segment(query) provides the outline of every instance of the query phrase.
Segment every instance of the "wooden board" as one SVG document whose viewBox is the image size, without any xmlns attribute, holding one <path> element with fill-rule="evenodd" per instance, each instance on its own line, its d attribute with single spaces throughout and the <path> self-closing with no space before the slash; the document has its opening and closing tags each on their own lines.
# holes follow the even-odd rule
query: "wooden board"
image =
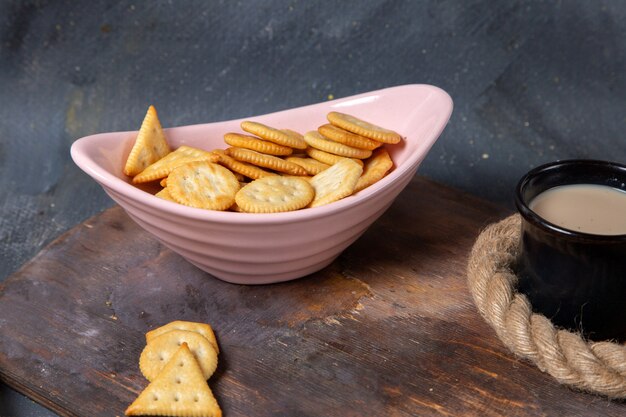
<svg viewBox="0 0 626 417">
<path fill-rule="evenodd" d="M 520 415 L 624 415 L 626 405 L 562 387 L 532 365 L 514 358 L 478 315 L 466 287 L 465 266 L 469 250 L 482 227 L 507 215 L 507 211 L 420 177 L 404 191 L 387 213 L 329 267 L 304 279 L 274 285 L 244 286 L 225 283 L 203 273 L 164 247 L 135 225 L 118 206 L 82 223 L 54 242 L 0 286 L 0 376 L 3 381 L 63 416 L 122 416 L 126 407 L 147 384 L 138 369 L 138 358 L 144 347 L 144 332 L 172 320 L 206 321 L 214 326 L 221 348 L 217 373 L 208 381 L 226 416 L 311 416 Z"/>
</svg>

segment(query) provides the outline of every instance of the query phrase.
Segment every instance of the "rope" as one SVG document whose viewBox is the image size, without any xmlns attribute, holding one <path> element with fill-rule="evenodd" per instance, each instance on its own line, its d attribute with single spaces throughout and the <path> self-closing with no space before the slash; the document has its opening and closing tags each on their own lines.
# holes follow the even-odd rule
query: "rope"
<svg viewBox="0 0 626 417">
<path fill-rule="evenodd" d="M 480 235 L 473 246 L 468 263 L 468 286 L 480 314 L 492 327 L 505 346 L 517 356 L 532 362 L 542 371 L 548 373 L 560 383 L 588 392 L 595 393 L 618 399 L 626 399 L 626 346 L 617 343 L 607 342 L 586 342 L 579 334 L 556 328 L 545 316 L 531 312 L 532 308 L 526 296 L 517 292 L 517 278 L 511 267 L 517 257 L 521 228 L 520 214 L 515 214 L 486 228 Z"/>
</svg>

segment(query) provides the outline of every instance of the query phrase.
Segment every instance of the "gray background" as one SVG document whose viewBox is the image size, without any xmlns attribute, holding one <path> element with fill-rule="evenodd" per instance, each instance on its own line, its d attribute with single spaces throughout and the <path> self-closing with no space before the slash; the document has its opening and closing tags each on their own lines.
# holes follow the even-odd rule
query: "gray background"
<svg viewBox="0 0 626 417">
<path fill-rule="evenodd" d="M 451 95 L 456 105 L 449 125 L 420 168 L 419 174 L 512 208 L 512 191 L 519 178 L 530 168 L 556 159 L 595 158 L 626 163 L 626 67 L 626 4 L 618 1 L 381 1 L 144 1 L 24 1 L 0 0 L 0 229 L 0 281 L 8 276 L 57 236 L 83 220 L 113 205 L 99 187 L 70 161 L 69 147 L 76 138 L 99 132 L 137 129 L 149 104 L 154 104 L 165 127 L 246 117 L 402 84 L 423 83 L 438 85 Z M 0 416 L 49 416 L 54 415 L 0 383 Z"/>
</svg>

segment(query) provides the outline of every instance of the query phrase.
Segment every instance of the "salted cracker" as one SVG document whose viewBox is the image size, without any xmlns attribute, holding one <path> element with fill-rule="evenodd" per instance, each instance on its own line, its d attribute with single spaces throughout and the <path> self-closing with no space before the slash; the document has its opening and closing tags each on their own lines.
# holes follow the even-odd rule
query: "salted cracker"
<svg viewBox="0 0 626 417">
<path fill-rule="evenodd" d="M 384 177 L 393 166 L 393 162 L 388 152 L 385 148 L 380 148 L 375 150 L 372 156 L 365 161 L 363 172 L 356 185 L 354 192 L 357 192 L 372 185 Z"/>
<path fill-rule="evenodd" d="M 331 124 L 356 134 L 381 142 L 391 144 L 399 143 L 402 139 L 401 135 L 394 131 L 373 124 L 348 114 L 337 112 L 331 112 L 327 114 L 327 119 Z"/>
<path fill-rule="evenodd" d="M 342 143 L 349 146 L 362 149 L 373 150 L 381 146 L 383 142 L 376 141 L 348 131 L 328 123 L 318 127 L 318 132 L 329 139 Z"/>
<path fill-rule="evenodd" d="M 345 158 L 319 174 L 315 175 L 309 182 L 313 187 L 315 191 L 315 196 L 309 207 L 317 207 L 337 201 L 352 194 L 363 169 L 357 162 L 347 158 Z"/>
<path fill-rule="evenodd" d="M 240 161 L 249 163 L 257 166 L 292 175 L 307 175 L 307 172 L 303 168 L 298 165 L 275 156 L 263 154 L 258 152 L 247 149 L 234 147 L 230 147 L 225 151 L 228 156 Z"/>
<path fill-rule="evenodd" d="M 281 130 L 258 122 L 250 121 L 243 121 L 240 126 L 245 131 L 268 141 L 292 148 L 301 149 L 306 149 L 306 144 L 303 139 L 300 138 L 297 132 L 285 129 Z"/>
<path fill-rule="evenodd" d="M 338 162 L 345 158 L 341 156 L 333 154 L 311 147 L 307 147 L 305 151 L 308 156 L 323 163 L 330 165 L 333 165 Z M 363 161 L 359 159 L 351 159 L 361 166 L 363 166 Z"/>
<path fill-rule="evenodd" d="M 254 136 L 247 135 L 236 133 L 226 133 L 224 136 L 225 143 L 231 146 L 253 150 L 261 153 L 279 156 L 284 156 L 292 154 L 293 148 L 264 140 Z"/>
<path fill-rule="evenodd" d="M 273 213 L 297 210 L 306 207 L 312 200 L 314 196 L 314 190 L 307 180 L 298 177 L 290 176 L 276 176 L 263 178 L 253 181 L 240 189 L 236 196 L 236 203 L 240 210 L 244 212 L 255 213 Z"/>
<path fill-rule="evenodd" d="M 330 165 L 324 163 L 312 158 L 308 157 L 304 154 L 303 156 L 290 156 L 284 159 L 300 166 L 306 170 L 309 175 L 315 175 L 330 167 Z"/>
<path fill-rule="evenodd" d="M 200 334 L 193 331 L 181 330 L 174 329 L 153 338 L 145 347 L 141 354 L 139 362 L 140 370 L 145 378 L 151 381 L 155 379 L 182 344 L 186 342 L 193 353 L 201 368 L 205 379 L 208 379 L 214 372 L 217 367 L 217 352 L 208 339 Z"/>
<path fill-rule="evenodd" d="M 236 160 L 228 155 L 222 150 L 215 151 L 219 156 L 219 164 L 227 168 L 237 175 L 238 174 L 251 179 L 257 179 L 269 176 L 274 176 L 278 174 L 263 169 L 255 165 Z M 241 182 L 241 178 L 237 179 Z"/>
<path fill-rule="evenodd" d="M 173 199 L 182 204 L 193 207 L 214 210 L 226 210 L 233 204 L 236 193 L 240 187 L 238 180 L 231 171 L 218 164 L 206 161 L 197 161 L 180 166 L 173 170 L 168 177 L 167 186 Z"/>
<path fill-rule="evenodd" d="M 170 148 L 157 115 L 156 109 L 151 105 L 148 109 L 132 148 L 126 161 L 123 171 L 125 175 L 133 177 L 141 172 L 147 167 L 163 157 L 170 152 Z"/>
<path fill-rule="evenodd" d="M 176 320 L 154 329 L 146 333 L 146 342 L 147 344 L 160 335 L 173 330 L 183 330 L 195 332 L 201 335 L 207 339 L 215 349 L 218 354 L 219 352 L 219 347 L 212 327 L 206 323 Z"/>
<path fill-rule="evenodd" d="M 129 416 L 142 415 L 154 415 L 184 417 L 222 417 L 222 412 L 207 382 L 200 365 L 186 342 L 183 342 L 160 372 L 129 406 L 125 411 L 125 415 Z"/>
<path fill-rule="evenodd" d="M 317 131 L 310 131 L 304 134 L 304 141 L 311 147 L 336 155 L 344 157 L 360 159 L 365 159 L 371 156 L 372 151 L 370 150 L 357 148 L 334 141 L 325 137 Z"/>
<path fill-rule="evenodd" d="M 219 158 L 218 155 L 212 152 L 184 145 L 183 145 L 162 158 L 150 165 L 140 173 L 133 178 L 132 183 L 143 183 L 165 178 L 176 168 L 187 163 L 197 161 L 203 161 L 217 162 Z"/>
</svg>

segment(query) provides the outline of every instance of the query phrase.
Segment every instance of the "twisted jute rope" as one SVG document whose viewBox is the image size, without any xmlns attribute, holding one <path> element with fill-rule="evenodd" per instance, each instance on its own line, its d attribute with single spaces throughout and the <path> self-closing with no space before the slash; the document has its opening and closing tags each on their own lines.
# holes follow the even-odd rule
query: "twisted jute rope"
<svg viewBox="0 0 626 417">
<path fill-rule="evenodd" d="M 489 226 L 479 235 L 472 249 L 468 264 L 468 286 L 480 314 L 493 328 L 504 345 L 516 355 L 532 362 L 542 371 L 548 373 L 560 383 L 587 392 L 599 394 L 615 399 L 626 399 L 626 347 L 621 344 L 609 342 L 587 342 L 579 334 L 556 328 L 547 317 L 532 312 L 532 306 L 525 295 L 517 292 L 517 277 L 511 268 L 516 259 L 521 231 L 521 218 L 518 213 Z"/>
</svg>

